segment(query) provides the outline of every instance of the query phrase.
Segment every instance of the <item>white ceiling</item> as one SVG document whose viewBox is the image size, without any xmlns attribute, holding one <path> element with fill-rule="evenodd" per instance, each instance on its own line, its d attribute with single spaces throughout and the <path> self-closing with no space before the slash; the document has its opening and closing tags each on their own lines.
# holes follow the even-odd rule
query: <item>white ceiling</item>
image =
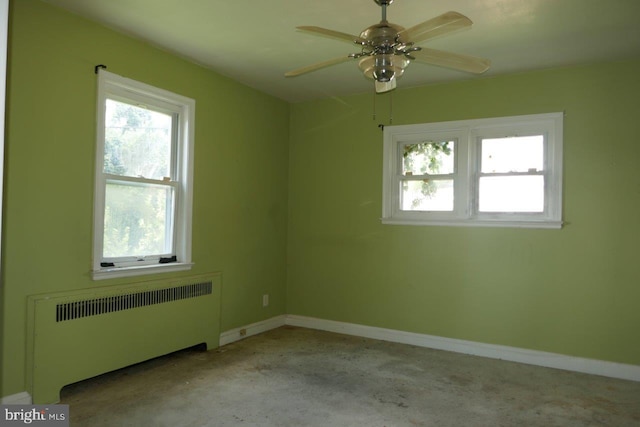
<svg viewBox="0 0 640 427">
<path fill-rule="evenodd" d="M 357 35 L 365 28 L 380 21 L 381 8 L 371 0 L 183 0 L 44 0 L 49 3 L 69 10 L 174 53 L 259 90 L 291 102 L 373 91 L 373 83 L 362 76 L 354 60 L 294 78 L 284 78 L 285 71 L 359 51 L 357 45 L 296 31 L 295 26 L 313 25 Z M 454 80 L 483 78 L 507 73 L 600 61 L 640 57 L 640 0 L 396 0 L 387 10 L 388 21 L 407 28 L 450 10 L 461 12 L 474 22 L 472 29 L 429 41 L 423 46 L 488 58 L 493 62 L 490 70 L 479 76 L 418 63 L 411 64 L 397 84 L 400 88 Z"/>
</svg>

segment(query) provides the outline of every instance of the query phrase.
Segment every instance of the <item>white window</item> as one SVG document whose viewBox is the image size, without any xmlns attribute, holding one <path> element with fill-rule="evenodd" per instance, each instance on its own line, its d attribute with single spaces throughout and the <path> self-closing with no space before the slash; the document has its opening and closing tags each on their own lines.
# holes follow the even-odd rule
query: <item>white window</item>
<svg viewBox="0 0 640 427">
<path fill-rule="evenodd" d="M 562 155 L 563 113 L 546 114 L 384 127 L 383 206 L 382 222 L 387 224 L 490 226 L 561 228 L 562 222 Z"/>
<path fill-rule="evenodd" d="M 192 163 L 195 108 L 194 100 L 101 70 L 98 81 L 96 174 L 95 179 L 93 277 L 97 279 L 191 269 Z"/>
</svg>

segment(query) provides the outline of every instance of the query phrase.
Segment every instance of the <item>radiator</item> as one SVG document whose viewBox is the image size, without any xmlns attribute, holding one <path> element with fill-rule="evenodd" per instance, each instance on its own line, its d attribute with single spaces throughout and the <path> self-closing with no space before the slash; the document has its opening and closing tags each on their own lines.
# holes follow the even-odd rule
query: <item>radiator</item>
<svg viewBox="0 0 640 427">
<path fill-rule="evenodd" d="M 63 293 L 40 294 L 28 297 L 27 340 L 27 386 L 34 404 L 58 403 L 60 391 L 63 386 L 182 349 L 203 343 L 210 349 L 218 347 L 220 331 L 220 292 L 221 278 L 219 274 L 200 276 L 160 281 L 144 282 Z"/>
</svg>

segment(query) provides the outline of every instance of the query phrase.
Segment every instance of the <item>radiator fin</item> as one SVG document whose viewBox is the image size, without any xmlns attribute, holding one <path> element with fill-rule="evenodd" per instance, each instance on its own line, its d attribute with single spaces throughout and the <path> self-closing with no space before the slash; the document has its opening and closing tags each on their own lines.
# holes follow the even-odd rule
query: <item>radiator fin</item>
<svg viewBox="0 0 640 427">
<path fill-rule="evenodd" d="M 108 296 L 91 299 L 87 299 L 57 304 L 56 309 L 56 322 L 60 322 L 119 311 L 191 298 L 212 294 L 212 281 L 160 289 L 156 289 L 139 292 Z"/>
</svg>

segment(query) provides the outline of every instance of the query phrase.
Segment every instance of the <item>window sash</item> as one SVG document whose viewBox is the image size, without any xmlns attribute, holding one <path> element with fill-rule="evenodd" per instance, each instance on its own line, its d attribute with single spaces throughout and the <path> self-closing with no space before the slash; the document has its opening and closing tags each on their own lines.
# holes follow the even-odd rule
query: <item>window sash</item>
<svg viewBox="0 0 640 427">
<path fill-rule="evenodd" d="M 177 229 L 176 224 L 176 206 L 178 205 L 180 196 L 180 187 L 177 181 L 164 181 L 141 178 L 129 177 L 125 177 L 117 175 L 104 174 L 105 195 L 108 185 L 118 185 L 134 187 L 153 188 L 163 189 L 167 190 L 170 195 L 168 196 L 169 202 L 165 207 L 165 234 L 164 238 L 165 246 L 165 250 L 155 253 L 142 253 L 131 256 L 126 255 L 113 257 L 105 256 L 104 251 L 104 241 L 102 249 L 102 262 L 116 264 L 135 262 L 137 264 L 146 264 L 157 263 L 160 258 L 165 258 L 176 256 Z M 169 241 L 169 245 L 165 244 Z"/>
<path fill-rule="evenodd" d="M 114 101 L 121 104 L 126 104 L 135 107 L 140 107 L 151 112 L 164 114 L 171 117 L 171 133 L 169 136 L 170 142 L 169 153 L 168 171 L 167 176 L 172 180 L 176 180 L 178 171 L 177 167 L 177 163 L 178 152 L 177 148 L 180 142 L 180 110 L 175 106 L 168 105 L 161 101 L 162 106 L 152 105 L 152 101 L 149 97 L 135 96 L 128 98 L 119 95 L 115 96 L 107 91 L 104 101 Z M 106 104 L 105 111 L 103 116 L 104 132 L 101 137 L 103 152 L 106 145 Z M 119 174 L 117 176 L 128 177 L 137 177 L 133 175 Z M 104 159 L 102 172 L 104 173 Z"/>
</svg>

